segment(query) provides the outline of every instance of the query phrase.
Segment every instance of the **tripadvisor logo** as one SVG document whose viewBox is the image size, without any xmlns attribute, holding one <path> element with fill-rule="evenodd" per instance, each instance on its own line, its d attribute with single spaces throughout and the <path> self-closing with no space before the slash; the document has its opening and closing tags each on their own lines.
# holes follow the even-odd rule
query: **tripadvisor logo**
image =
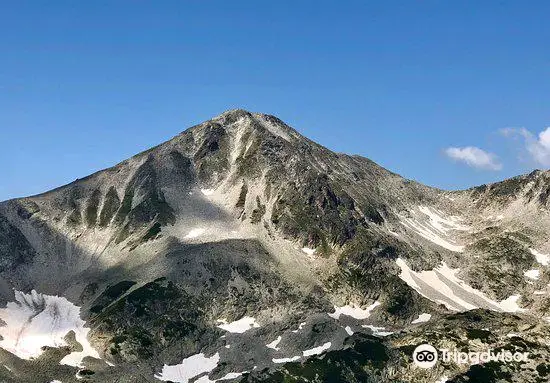
<svg viewBox="0 0 550 383">
<path fill-rule="evenodd" d="M 447 349 L 442 349 L 438 350 L 429 344 L 423 344 L 416 347 L 413 353 L 413 361 L 415 365 L 421 368 L 433 368 L 439 359 L 443 362 L 453 362 L 457 364 L 475 364 L 484 363 L 492 361 L 505 363 L 512 362 L 527 362 L 529 353 L 527 352 L 513 352 L 505 350 L 496 351 L 490 348 L 485 351 L 473 351 L 469 352 Z"/>
<path fill-rule="evenodd" d="M 430 368 L 434 366 L 437 362 L 438 358 L 438 353 L 436 349 L 432 346 L 428 344 L 423 344 L 416 347 L 413 353 L 413 360 L 414 364 L 421 368 Z"/>
</svg>

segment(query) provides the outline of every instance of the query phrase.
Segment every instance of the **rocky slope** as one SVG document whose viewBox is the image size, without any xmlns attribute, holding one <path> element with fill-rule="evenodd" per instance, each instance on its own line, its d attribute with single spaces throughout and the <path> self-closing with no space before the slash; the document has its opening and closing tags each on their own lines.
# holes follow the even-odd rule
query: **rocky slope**
<svg viewBox="0 0 550 383">
<path fill-rule="evenodd" d="M 6 368 L 0 379 L 17 382 L 74 381 L 152 382 L 157 381 L 215 381 L 223 378 L 247 381 L 436 381 L 435 371 L 453 381 L 465 381 L 469 370 L 448 365 L 424 375 L 412 368 L 408 351 L 428 331 L 417 323 L 425 321 L 443 343 L 469 338 L 448 331 L 445 323 L 460 321 L 460 327 L 479 322 L 457 313 L 479 308 L 485 324 L 517 322 L 515 329 L 533 323 L 529 343 L 540 352 L 530 365 L 547 357 L 545 335 L 549 313 L 549 217 L 550 173 L 540 171 L 494 184 L 456 192 L 440 191 L 403 178 L 362 157 L 334 153 L 304 137 L 274 116 L 233 110 L 191 128 L 171 140 L 110 168 L 44 194 L 0 203 L 0 298 L 7 308 L 0 310 L 2 359 Z M 39 334 L 32 345 L 49 347 L 29 357 L 26 334 Z M 506 344 L 508 336 L 494 326 L 488 344 Z M 506 372 L 519 382 L 529 373 L 521 368 Z M 77 307 L 85 326 L 65 314 Z M 77 334 L 87 331 L 87 341 L 70 338 L 70 330 Z M 21 328 L 6 320 L 15 316 L 26 324 Z"/>
</svg>

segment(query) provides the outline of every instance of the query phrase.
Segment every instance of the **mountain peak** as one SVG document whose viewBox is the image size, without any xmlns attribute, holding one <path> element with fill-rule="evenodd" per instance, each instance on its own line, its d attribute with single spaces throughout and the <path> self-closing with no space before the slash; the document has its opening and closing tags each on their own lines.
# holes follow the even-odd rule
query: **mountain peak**
<svg viewBox="0 0 550 383">
<path fill-rule="evenodd" d="M 249 111 L 242 109 L 233 109 L 224 112 L 216 117 L 209 120 L 202 124 L 218 123 L 226 129 L 230 131 L 234 130 L 251 129 L 263 135 L 266 134 L 281 138 L 288 142 L 292 142 L 297 139 L 306 139 L 302 135 L 292 128 L 279 118 L 273 115 Z"/>
<path fill-rule="evenodd" d="M 251 117 L 254 113 L 247 110 L 239 108 L 235 109 L 232 109 L 228 110 L 213 118 L 214 119 L 236 119 L 246 117 Z"/>
</svg>

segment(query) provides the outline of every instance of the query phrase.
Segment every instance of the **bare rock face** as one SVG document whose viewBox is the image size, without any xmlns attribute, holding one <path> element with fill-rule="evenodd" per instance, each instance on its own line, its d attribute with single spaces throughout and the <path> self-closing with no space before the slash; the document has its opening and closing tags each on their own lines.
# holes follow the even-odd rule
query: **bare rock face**
<svg viewBox="0 0 550 383">
<path fill-rule="evenodd" d="M 549 173 L 541 171 L 464 191 L 447 192 L 425 186 L 391 173 L 366 158 L 335 153 L 311 141 L 275 117 L 235 109 L 189 129 L 169 141 L 114 166 L 44 194 L 0 203 L 0 295 L 3 303 L 14 302 L 14 291 L 64 297 L 81 308 L 80 314 L 90 329 L 88 339 L 100 358 L 86 357 L 80 366 L 66 366 L 59 362 L 77 346 L 70 335 L 60 347 L 45 350 L 38 360 L 27 360 L 16 353 L 3 350 L 0 356 L 10 370 L 0 372 L 2 382 L 85 381 L 149 382 L 154 381 L 215 381 L 221 378 L 248 381 L 390 382 L 396 381 L 432 382 L 444 375 L 456 382 L 487 375 L 494 381 L 527 381 L 525 368 L 439 366 L 432 374 L 418 374 L 411 365 L 409 349 L 428 330 L 441 345 L 451 343 L 461 348 L 475 346 L 467 334 L 451 332 L 449 323 L 484 331 L 478 323 L 514 323 L 514 332 L 528 327 L 528 338 L 537 353 L 529 367 L 545 380 L 547 351 L 541 339 L 546 330 L 544 317 L 550 317 L 549 272 L 550 256 Z M 506 334 L 494 328 L 484 341 L 487 346 L 511 345 Z"/>
</svg>

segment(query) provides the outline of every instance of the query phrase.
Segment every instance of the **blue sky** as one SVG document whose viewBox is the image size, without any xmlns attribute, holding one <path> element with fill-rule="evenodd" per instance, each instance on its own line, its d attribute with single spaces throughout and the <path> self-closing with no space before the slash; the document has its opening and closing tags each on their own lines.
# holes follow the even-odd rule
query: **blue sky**
<svg viewBox="0 0 550 383">
<path fill-rule="evenodd" d="M 277 115 L 308 137 L 336 151 L 363 155 L 406 177 L 446 189 L 463 188 L 550 166 L 550 134 L 539 136 L 550 124 L 550 35 L 548 2 L 492 1 L 369 1 L 278 1 L 274 2 L 242 1 L 93 1 L 20 1 L 3 3 L 0 15 L 0 152 L 3 180 L 0 184 L 0 200 L 41 192 L 114 164 L 175 135 L 190 126 L 235 107 Z"/>
</svg>

